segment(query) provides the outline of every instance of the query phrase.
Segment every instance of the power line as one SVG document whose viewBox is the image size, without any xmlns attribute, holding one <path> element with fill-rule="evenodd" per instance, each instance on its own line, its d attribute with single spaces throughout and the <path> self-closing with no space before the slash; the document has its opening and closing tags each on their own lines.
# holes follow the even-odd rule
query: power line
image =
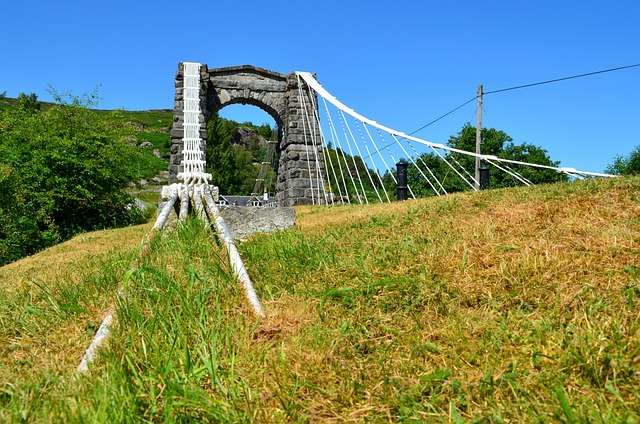
<svg viewBox="0 0 640 424">
<path fill-rule="evenodd" d="M 478 97 L 477 95 L 469 100 L 452 110 L 439 117 L 416 130 L 410 133 L 409 135 L 412 135 L 418 132 L 431 125 L 449 115 L 465 106 L 471 102 L 476 100 Z"/>
<path fill-rule="evenodd" d="M 482 93 L 485 95 L 525 88 L 567 80 L 600 74 L 610 72 L 632 68 L 640 66 L 640 63 L 636 64 L 613 68 L 587 73 L 549 80 L 528 84 L 490 91 Z M 479 98 L 475 96 L 461 105 L 439 117 L 417 129 L 408 135 L 412 135 L 424 129 L 456 111 Z"/>
<path fill-rule="evenodd" d="M 546 84 L 578 78 L 600 74 L 610 72 L 631 68 L 638 67 L 640 66 L 640 64 L 631 65 L 614 68 L 587 73 L 560 78 L 549 80 L 528 84 L 496 90 L 484 92 L 485 95 L 508 91 L 536 86 Z"/>
<path fill-rule="evenodd" d="M 413 135 L 418 132 L 427 127 L 449 115 L 470 103 L 478 98 L 478 95 L 469 100 L 452 110 L 432 121 L 418 129 L 408 134 L 409 135 Z M 400 138 L 384 147 L 387 148 L 392 146 L 407 138 L 401 136 Z M 377 153 L 382 149 L 379 149 L 372 153 L 362 159 L 367 159 L 373 155 L 373 154 Z"/>
</svg>

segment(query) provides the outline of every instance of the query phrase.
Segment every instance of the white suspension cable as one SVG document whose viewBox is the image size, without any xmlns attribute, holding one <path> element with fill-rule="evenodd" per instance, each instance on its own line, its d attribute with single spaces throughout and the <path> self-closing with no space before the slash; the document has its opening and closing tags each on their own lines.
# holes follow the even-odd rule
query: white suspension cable
<svg viewBox="0 0 640 424">
<path fill-rule="evenodd" d="M 328 195 L 330 198 L 327 202 L 327 204 L 334 202 L 333 195 L 331 174 L 333 174 L 334 180 L 340 194 L 340 197 L 342 197 L 341 190 L 335 170 L 331 156 L 331 154 L 323 128 L 320 125 L 319 127 L 321 134 L 322 145 L 321 146 L 321 153 L 325 167 L 328 163 L 331 172 L 327 172 L 327 183 L 329 187 L 329 191 Z"/>
<path fill-rule="evenodd" d="M 320 196 L 320 185 L 322 188 L 322 193 L 324 194 L 325 204 L 329 204 L 328 195 L 326 189 L 322 167 L 318 158 L 316 145 L 320 147 L 320 151 L 323 156 L 323 163 L 326 163 L 326 159 L 324 156 L 324 151 L 323 147 L 326 143 L 324 141 L 324 133 L 323 133 L 318 114 L 318 105 L 316 102 L 317 97 L 309 86 L 308 88 L 308 93 L 310 98 L 313 115 L 313 131 L 312 136 L 315 137 L 316 129 L 320 136 L 320 143 L 316 144 L 314 142 L 314 152 L 316 156 L 316 177 L 320 182 L 318 192 L 318 196 Z"/>
<path fill-rule="evenodd" d="M 525 182 L 531 186 L 535 185 L 529 180 L 530 179 L 525 178 L 522 174 L 517 172 L 517 171 L 505 164 L 501 165 L 507 170 L 516 174 L 524 180 Z"/>
<path fill-rule="evenodd" d="M 519 174 L 514 171 L 513 172 L 507 167 L 503 167 L 499 165 L 495 162 L 493 161 L 487 160 L 487 162 L 504 172 L 510 175 L 518 180 L 527 186 L 531 186 L 533 184 L 532 183 L 525 179 Z"/>
<path fill-rule="evenodd" d="M 400 141 L 396 139 L 396 138 L 393 134 L 392 136 L 396 141 L 399 146 L 400 147 L 411 162 L 416 168 L 422 176 L 424 179 L 428 181 L 428 179 L 422 170 L 416 163 L 414 159 L 409 154 L 404 147 Z M 413 192 L 411 192 L 412 196 L 413 196 Z"/>
<path fill-rule="evenodd" d="M 457 166 L 466 174 L 470 181 L 471 181 L 477 185 L 479 183 L 475 178 L 475 176 L 470 173 L 462 164 L 460 164 L 455 155 L 450 155 L 450 157 Z"/>
<path fill-rule="evenodd" d="M 331 133 L 334 140 L 337 139 L 337 133 L 334 137 L 335 129 L 333 125 L 333 121 L 329 112 L 326 102 L 325 98 L 322 98 L 326 113 L 329 124 L 330 133 Z M 343 197 L 342 191 L 333 163 L 331 156 L 330 151 L 329 151 L 328 156 L 330 161 L 330 165 L 336 181 L 336 186 L 337 186 L 341 201 L 342 201 Z M 344 179 L 344 175 L 341 166 L 339 168 L 345 188 L 346 192 L 346 183 Z M 336 149 L 336 158 L 339 164 L 339 157 Z M 327 151 L 329 149 L 327 145 Z"/>
<path fill-rule="evenodd" d="M 376 122 L 366 118 L 347 107 L 339 101 L 321 86 L 309 72 L 295 72 L 299 75 L 319 94 L 343 112 L 348 114 L 354 118 L 384 131 L 396 137 L 399 137 L 414 141 L 435 148 L 455 152 L 474 157 L 486 160 L 491 160 L 528 166 L 545 169 L 551 169 L 563 173 L 580 174 L 586 176 L 615 177 L 614 175 L 583 171 L 577 171 L 572 168 L 563 168 L 498 158 L 496 156 L 479 154 L 454 148 L 420 139 L 381 125 Z"/>
<path fill-rule="evenodd" d="M 472 182 L 471 182 L 462 175 L 454 166 L 450 164 L 447 160 L 440 152 L 435 149 L 434 150 L 436 153 L 461 179 L 475 191 L 477 191 L 478 190 L 475 183 L 473 182 L 476 182 L 475 178 L 471 177 Z M 469 175 L 469 174 L 455 158 L 452 154 L 451 157 L 457 165 L 461 168 Z"/>
<path fill-rule="evenodd" d="M 386 141 L 380 130 L 381 129 L 376 128 L 377 131 L 391 159 L 394 163 L 398 163 L 397 162 Z M 382 161 L 384 162 L 386 167 L 394 182 L 395 183 L 397 183 L 396 177 L 390 168 L 384 160 Z M 378 155 L 379 153 L 381 157 L 383 157 L 379 150 Z"/>
<path fill-rule="evenodd" d="M 376 189 L 375 184 L 364 159 L 362 159 L 362 161 L 370 181 L 371 185 L 373 188 L 381 204 L 383 202 L 378 190 Z M 369 154 L 370 158 L 370 154 L 368 146 L 360 128 L 360 126 L 357 121 L 355 121 L 358 131 L 363 141 L 367 151 Z M 358 147 L 358 152 L 361 158 L 363 158 L 359 148 Z M 373 164 L 373 165 L 375 169 L 375 164 Z"/>
<path fill-rule="evenodd" d="M 412 143 L 408 143 L 412 149 L 414 153 L 419 160 L 429 173 L 430 175 L 436 182 L 442 190 L 444 194 L 448 194 L 439 180 L 435 175 L 430 168 L 424 161 L 422 157 L 415 148 Z M 438 197 L 441 194 L 432 183 L 428 177 L 426 180 Z"/>
<path fill-rule="evenodd" d="M 356 183 L 351 170 L 348 163 L 344 149 L 342 151 L 346 169 L 353 185 L 359 203 L 361 204 L 363 203 Z M 344 115 L 343 113 L 339 113 L 338 115 L 343 133 L 345 137 L 345 142 L 346 142 L 350 152 L 353 160 L 352 150 L 350 146 L 349 137 L 347 133 L 345 128 Z M 357 166 L 355 166 L 355 160 L 354 162 L 354 168 L 357 175 Z"/>
<path fill-rule="evenodd" d="M 360 184 L 364 199 L 366 204 L 369 203 L 360 174 L 356 161 L 355 156 L 351 148 L 351 145 L 348 141 L 349 151 L 353 163 L 357 177 L 357 179 Z M 348 132 L 351 139 L 357 148 L 357 144 L 350 127 L 344 116 L 344 112 L 340 111 L 341 116 L 345 123 Z M 359 157 L 362 157 L 361 153 Z M 359 152 L 359 147 L 358 150 Z"/>
<path fill-rule="evenodd" d="M 358 190 L 352 175 L 349 168 L 348 162 L 346 156 L 346 152 L 342 145 L 341 139 L 338 136 L 336 131 L 336 140 L 339 147 L 343 162 L 340 162 L 340 157 L 338 156 L 339 167 L 342 173 L 343 168 L 346 169 L 347 174 L 355 190 L 359 203 L 361 203 L 359 196 Z M 348 136 L 346 135 L 346 131 L 342 122 L 342 118 L 338 115 L 340 121 L 342 132 L 346 140 Z M 349 203 L 351 203 L 347 186 L 345 184 L 345 190 L 347 193 L 347 198 L 349 199 Z"/>
<path fill-rule="evenodd" d="M 371 153 L 370 154 L 369 150 L 367 146 L 367 151 L 369 154 L 369 158 L 371 159 L 372 167 L 377 176 L 388 203 L 392 202 L 391 201 L 388 194 L 385 186 L 379 171 L 376 166 Z M 366 124 L 362 124 L 367 134 L 375 149 L 377 149 L 377 146 Z M 383 161 L 384 163 L 384 158 Z"/>
<path fill-rule="evenodd" d="M 398 163 L 397 162 L 393 154 L 390 149 L 390 148 L 380 130 L 380 129 L 376 128 L 378 133 L 382 140 L 385 146 L 385 147 L 391 158 L 394 163 Z M 411 188 L 411 184 L 407 183 L 407 187 L 413 199 L 417 198 L 416 197 Z M 397 180 L 393 172 L 387 167 L 388 170 L 395 184 L 396 183 L 397 185 Z"/>
</svg>

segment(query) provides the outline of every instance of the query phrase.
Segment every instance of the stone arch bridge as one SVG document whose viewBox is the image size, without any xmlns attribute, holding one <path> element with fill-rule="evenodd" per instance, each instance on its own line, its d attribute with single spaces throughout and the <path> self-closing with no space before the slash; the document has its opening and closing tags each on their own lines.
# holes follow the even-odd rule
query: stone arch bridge
<svg viewBox="0 0 640 424">
<path fill-rule="evenodd" d="M 210 69 L 203 63 L 200 69 L 200 136 L 206 149 L 207 135 L 206 124 L 210 117 L 225 106 L 238 103 L 254 105 L 266 111 L 275 121 L 278 127 L 278 150 L 280 154 L 276 192 L 276 200 L 280 206 L 289 206 L 312 203 L 314 198 L 312 190 L 317 190 L 323 182 L 324 165 L 318 128 L 309 128 L 309 117 L 317 116 L 317 101 L 309 95 L 309 90 L 299 88 L 299 84 L 304 84 L 293 72 L 287 75 L 248 65 Z M 173 127 L 171 133 L 171 152 L 169 170 L 169 183 L 175 183 L 181 166 L 183 145 L 184 77 L 183 63 L 180 63 L 175 80 L 175 94 Z"/>
</svg>

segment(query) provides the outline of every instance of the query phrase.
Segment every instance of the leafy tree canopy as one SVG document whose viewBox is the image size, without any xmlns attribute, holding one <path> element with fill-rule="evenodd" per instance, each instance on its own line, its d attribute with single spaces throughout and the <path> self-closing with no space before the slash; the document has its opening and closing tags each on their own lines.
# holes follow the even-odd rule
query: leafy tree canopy
<svg viewBox="0 0 640 424">
<path fill-rule="evenodd" d="M 112 117 L 92 111 L 88 107 L 96 105 L 97 93 L 76 98 L 70 94 L 60 95 L 52 89 L 50 91 L 57 103 L 42 111 L 35 94 L 19 96 L 15 108 L 0 111 L 0 237 L 0 265 L 68 239 L 77 233 L 136 223 L 142 219 L 142 213 L 136 208 L 132 208 L 132 199 L 124 190 L 136 176 L 137 151 L 129 145 L 134 129 Z"/>
<path fill-rule="evenodd" d="M 640 174 L 640 145 L 637 146 L 630 152 L 628 156 L 624 157 L 620 155 L 616 156 L 611 164 L 610 163 L 604 171 L 611 174 L 620 175 L 636 175 Z"/>
<path fill-rule="evenodd" d="M 422 170 L 412 165 L 408 167 L 408 175 L 409 185 L 416 196 L 424 196 L 435 195 L 436 191 L 442 192 L 442 187 L 449 193 L 472 189 L 453 169 L 435 153 L 425 153 L 414 160 Z M 488 155 L 493 155 L 500 158 L 555 167 L 560 163 L 551 160 L 546 150 L 528 143 L 515 144 L 510 136 L 503 131 L 492 128 L 482 130 L 481 153 Z M 559 182 L 568 180 L 567 176 L 552 170 L 537 168 L 522 165 L 508 164 L 509 168 L 515 171 L 534 184 Z M 471 152 L 475 152 L 476 146 L 476 128 L 467 122 L 458 134 L 449 138 L 448 145 L 453 148 Z M 467 177 L 475 175 L 475 157 L 451 151 L 444 156 L 450 164 L 454 165 L 459 173 Z M 497 188 L 515 186 L 523 184 L 514 177 L 489 165 L 491 174 L 490 188 Z M 389 175 L 385 175 L 384 180 L 389 189 L 393 191 L 393 180 Z M 429 170 L 436 176 L 440 183 L 430 176 Z"/>
</svg>

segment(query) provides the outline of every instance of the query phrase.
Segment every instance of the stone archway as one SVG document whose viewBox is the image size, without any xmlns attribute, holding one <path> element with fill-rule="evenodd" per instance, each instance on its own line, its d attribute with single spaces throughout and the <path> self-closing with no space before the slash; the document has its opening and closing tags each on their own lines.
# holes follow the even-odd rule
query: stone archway
<svg viewBox="0 0 640 424">
<path fill-rule="evenodd" d="M 316 116 L 315 99 L 311 99 L 307 90 L 299 90 L 298 79 L 293 72 L 287 75 L 248 65 L 222 68 L 208 69 L 206 64 L 202 64 L 200 69 L 201 75 L 200 97 L 201 123 L 200 136 L 205 147 L 207 138 L 206 123 L 211 116 L 227 105 L 239 103 L 257 106 L 272 116 L 278 127 L 278 143 L 280 154 L 276 192 L 276 200 L 280 206 L 291 206 L 299 204 L 309 204 L 319 196 L 315 195 L 324 177 L 318 178 L 317 170 L 324 172 L 318 128 L 311 128 L 304 118 Z M 183 66 L 180 62 L 175 81 L 176 90 L 174 108 L 174 120 L 171 135 L 171 153 L 169 169 L 169 183 L 176 183 L 182 159 L 183 117 Z"/>
</svg>

